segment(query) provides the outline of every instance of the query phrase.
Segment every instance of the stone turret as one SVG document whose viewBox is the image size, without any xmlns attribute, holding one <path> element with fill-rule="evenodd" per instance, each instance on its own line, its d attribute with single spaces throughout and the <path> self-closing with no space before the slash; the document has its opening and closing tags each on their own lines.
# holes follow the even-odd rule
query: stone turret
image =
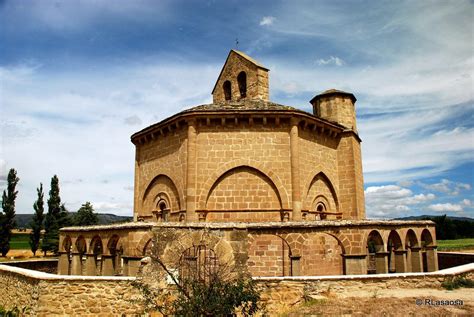
<svg viewBox="0 0 474 317">
<path fill-rule="evenodd" d="M 314 97 L 310 102 L 313 106 L 313 112 L 315 116 L 337 123 L 357 133 L 356 121 L 355 104 L 356 100 L 355 96 L 351 93 L 346 92 L 334 89 L 330 89 Z"/>
<path fill-rule="evenodd" d="M 240 51 L 231 50 L 222 69 L 212 92 L 213 98 L 213 103 L 218 103 L 245 100 L 260 100 L 269 101 L 269 91 L 268 72 L 269 70 L 253 59 Z"/>
</svg>

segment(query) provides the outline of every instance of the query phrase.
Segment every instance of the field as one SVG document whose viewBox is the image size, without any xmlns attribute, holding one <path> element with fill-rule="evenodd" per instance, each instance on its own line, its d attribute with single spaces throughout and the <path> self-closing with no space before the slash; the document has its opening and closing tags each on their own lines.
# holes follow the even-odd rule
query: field
<svg viewBox="0 0 474 317">
<path fill-rule="evenodd" d="M 446 240 L 438 240 L 437 243 L 438 247 L 438 251 L 452 251 L 463 250 L 474 249 L 474 238 L 470 238 L 466 239 Z"/>
<path fill-rule="evenodd" d="M 27 233 L 14 233 L 16 234 L 12 234 L 12 237 L 10 243 L 10 249 L 15 250 L 21 250 L 25 249 L 28 250 L 30 249 L 29 240 L 29 234 Z"/>
</svg>

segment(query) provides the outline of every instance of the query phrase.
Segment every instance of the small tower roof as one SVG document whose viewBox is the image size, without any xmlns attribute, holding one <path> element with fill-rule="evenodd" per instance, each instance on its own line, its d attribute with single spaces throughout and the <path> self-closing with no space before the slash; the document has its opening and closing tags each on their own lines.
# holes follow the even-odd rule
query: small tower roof
<svg viewBox="0 0 474 317">
<path fill-rule="evenodd" d="M 338 95 L 347 96 L 351 98 L 353 103 L 355 103 L 357 99 L 356 98 L 352 93 L 347 92 L 335 89 L 329 89 L 317 95 L 310 100 L 310 103 L 313 104 L 313 102 L 322 97 L 328 97 Z"/>
<path fill-rule="evenodd" d="M 214 86 L 213 91 L 212 89 L 212 94 L 214 94 L 217 84 L 218 83 L 225 68 L 232 53 L 234 53 L 240 56 L 256 66 L 257 67 L 264 70 L 269 71 L 269 69 L 265 67 L 257 61 L 246 54 L 240 51 L 239 51 L 232 49 L 231 49 L 221 70 Z"/>
</svg>

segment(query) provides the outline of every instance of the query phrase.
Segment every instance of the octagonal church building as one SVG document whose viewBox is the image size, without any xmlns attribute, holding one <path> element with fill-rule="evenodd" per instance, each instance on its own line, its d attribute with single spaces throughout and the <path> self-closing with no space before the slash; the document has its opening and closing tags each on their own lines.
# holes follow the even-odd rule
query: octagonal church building
<svg viewBox="0 0 474 317">
<path fill-rule="evenodd" d="M 309 113 L 293 107 L 277 104 L 269 100 L 269 70 L 242 52 L 231 50 L 212 90 L 213 103 L 189 108 L 133 134 L 130 139 L 135 146 L 134 222 L 111 225 L 62 228 L 60 235 L 59 274 L 84 275 L 117 275 L 132 276 L 140 274 L 143 260 L 158 244 L 157 255 L 180 274 L 184 274 L 183 267 L 199 270 L 201 265 L 230 265 L 253 276 L 304 276 L 436 271 L 437 267 L 435 228 L 431 221 L 366 220 L 360 138 L 357 131 L 355 97 L 352 93 L 333 89 L 324 91 L 310 100 L 313 112 Z"/>
</svg>

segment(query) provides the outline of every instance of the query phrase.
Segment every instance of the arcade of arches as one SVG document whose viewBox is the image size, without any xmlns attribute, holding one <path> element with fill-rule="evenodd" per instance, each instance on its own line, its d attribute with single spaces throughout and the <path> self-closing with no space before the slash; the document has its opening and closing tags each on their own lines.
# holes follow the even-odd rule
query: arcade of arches
<svg viewBox="0 0 474 317">
<path fill-rule="evenodd" d="M 256 276 L 279 276 L 363 274 L 419 272 L 437 271 L 436 248 L 433 229 L 430 222 L 421 222 L 383 221 L 367 221 L 361 222 L 342 222 L 330 221 L 324 224 L 314 225 L 291 223 L 270 224 L 266 223 L 241 224 L 237 223 L 196 224 L 191 226 L 174 223 L 165 223 L 150 225 L 137 223 L 133 229 L 123 226 L 109 226 L 109 231 L 98 225 L 96 232 L 92 230 L 83 232 L 72 229 L 63 229 L 61 254 L 59 268 L 60 274 L 87 275 L 137 275 L 141 266 L 141 259 L 150 254 L 154 242 L 168 243 L 170 249 L 188 244 L 187 249 L 199 247 L 199 242 L 193 242 L 186 235 L 190 232 L 199 232 L 205 229 L 211 231 L 220 246 L 226 245 L 225 252 L 220 251 L 221 259 L 217 259 L 218 265 L 228 265 L 230 261 L 239 260 L 238 266 Z M 177 232 L 182 232 L 181 237 L 176 240 L 161 234 L 162 230 L 170 228 Z M 209 252 L 217 251 L 210 248 Z"/>
</svg>

